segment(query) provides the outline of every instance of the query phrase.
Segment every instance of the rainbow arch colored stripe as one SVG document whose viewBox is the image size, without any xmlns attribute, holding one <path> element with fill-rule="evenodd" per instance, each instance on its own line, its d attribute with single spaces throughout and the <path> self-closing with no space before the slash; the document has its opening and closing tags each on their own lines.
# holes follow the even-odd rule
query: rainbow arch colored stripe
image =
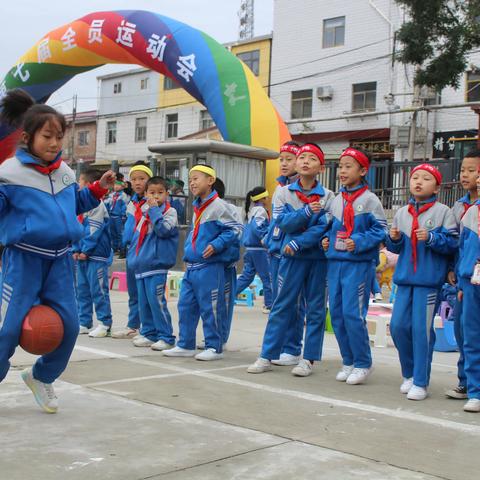
<svg viewBox="0 0 480 480">
<path fill-rule="evenodd" d="M 287 127 L 275 109 L 260 83 L 248 67 L 224 47 L 205 33 L 178 21 L 158 14 L 146 11 L 123 10 L 92 13 L 52 31 L 47 34 L 20 58 L 7 74 L 0 85 L 0 98 L 10 89 L 23 88 L 39 103 L 45 103 L 52 94 L 76 75 L 107 64 L 118 63 L 137 64 L 158 72 L 175 80 L 190 94 L 207 108 L 225 140 L 278 151 L 281 144 L 290 138 Z M 0 162 L 12 154 L 20 133 L 0 123 Z"/>
</svg>

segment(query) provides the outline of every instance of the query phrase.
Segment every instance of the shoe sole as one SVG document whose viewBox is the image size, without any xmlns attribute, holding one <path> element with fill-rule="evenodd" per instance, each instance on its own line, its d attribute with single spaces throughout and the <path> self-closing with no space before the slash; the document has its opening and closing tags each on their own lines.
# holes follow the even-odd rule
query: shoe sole
<svg viewBox="0 0 480 480">
<path fill-rule="evenodd" d="M 293 376 L 300 377 L 307 377 L 313 374 L 312 373 L 312 372 L 307 373 L 293 372 L 293 371 L 291 372 Z"/>
<path fill-rule="evenodd" d="M 173 348 L 175 346 L 173 345 L 168 345 L 164 347 L 154 347 L 154 345 L 152 345 L 151 348 L 152 350 L 157 351 L 165 351 Z"/>
<path fill-rule="evenodd" d="M 141 348 L 151 348 L 153 344 L 152 342 L 152 344 L 142 345 L 132 344 L 136 347 Z"/>
<path fill-rule="evenodd" d="M 480 407 L 472 408 L 465 408 L 464 406 L 463 410 L 466 412 L 473 413 L 480 413 Z"/>
<path fill-rule="evenodd" d="M 195 353 L 190 354 L 180 353 L 168 354 L 166 353 L 170 351 L 168 350 L 164 350 L 163 352 L 163 356 L 170 357 L 178 357 L 191 358 L 195 356 Z"/>
<path fill-rule="evenodd" d="M 27 373 L 28 372 L 22 371 L 21 373 L 21 377 L 24 382 L 26 385 L 32 392 L 37 403 L 46 413 L 53 414 L 57 413 L 57 409 L 55 408 L 51 408 L 44 404 L 39 396 L 35 386 L 30 380 L 30 378 Z"/>
<path fill-rule="evenodd" d="M 89 338 L 102 338 L 111 337 L 111 335 L 108 331 L 105 335 L 92 335 L 88 334 Z"/>
<path fill-rule="evenodd" d="M 195 356 L 195 359 L 199 361 L 212 361 L 219 360 L 223 359 L 223 355 L 213 358 L 203 358 Z"/>
<path fill-rule="evenodd" d="M 278 366 L 294 366 L 298 365 L 299 361 L 278 361 L 272 360 L 271 363 Z"/>
<path fill-rule="evenodd" d="M 465 400 L 469 397 L 465 394 L 455 394 L 445 393 L 446 397 L 451 399 L 460 400 Z"/>
</svg>

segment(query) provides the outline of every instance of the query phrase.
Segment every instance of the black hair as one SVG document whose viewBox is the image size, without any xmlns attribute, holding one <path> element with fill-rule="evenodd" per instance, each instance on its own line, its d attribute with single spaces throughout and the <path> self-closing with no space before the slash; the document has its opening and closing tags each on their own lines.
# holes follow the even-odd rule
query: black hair
<svg viewBox="0 0 480 480">
<path fill-rule="evenodd" d="M 220 178 L 216 178 L 216 179 L 213 185 L 213 189 L 218 193 L 219 198 L 224 199 L 225 195 L 226 188 L 224 183 Z"/>
<path fill-rule="evenodd" d="M 283 144 L 284 145 L 292 146 L 299 147 L 300 147 L 300 144 L 294 141 L 288 141 Z"/>
<path fill-rule="evenodd" d="M 175 180 L 175 182 L 179 187 L 183 189 L 185 185 L 185 182 L 181 180 Z"/>
<path fill-rule="evenodd" d="M 15 128 L 21 128 L 27 133 L 29 137 L 27 145 L 28 149 L 31 150 L 36 132 L 42 128 L 46 123 L 55 120 L 60 124 L 62 134 L 64 134 L 66 129 L 66 121 L 64 116 L 53 108 L 44 104 L 36 104 L 34 99 L 24 90 L 18 88 L 10 90 L 0 102 L 0 121 Z"/>
<path fill-rule="evenodd" d="M 247 219 L 250 208 L 251 202 L 251 197 L 254 196 L 258 195 L 262 193 L 266 192 L 266 188 L 261 186 L 257 186 L 248 192 L 246 196 L 245 204 L 245 208 Z"/>
<path fill-rule="evenodd" d="M 162 177 L 160 176 L 156 176 L 152 177 L 147 181 L 145 190 L 147 190 L 150 185 L 163 185 L 166 191 L 168 191 L 168 181 Z"/>
<path fill-rule="evenodd" d="M 118 181 L 122 181 L 123 183 L 124 179 L 124 174 L 119 172 L 117 173 L 116 174 L 116 180 Z"/>
<path fill-rule="evenodd" d="M 92 168 L 88 168 L 80 173 L 80 176 L 82 176 L 85 178 L 86 182 L 90 184 L 93 183 L 101 178 L 103 174 L 100 170 Z"/>
<path fill-rule="evenodd" d="M 132 197 L 134 192 L 133 193 L 132 185 L 130 181 L 126 181 L 125 183 L 126 185 L 124 189 L 124 192 L 131 197 Z"/>
<path fill-rule="evenodd" d="M 148 164 L 142 160 L 138 160 L 140 161 L 136 161 L 133 165 L 134 166 L 139 166 L 137 165 L 145 166 L 149 168 L 151 167 Z"/>
<path fill-rule="evenodd" d="M 480 150 L 478 149 L 473 149 L 469 151 L 468 151 L 464 158 L 480 158 Z"/>
</svg>

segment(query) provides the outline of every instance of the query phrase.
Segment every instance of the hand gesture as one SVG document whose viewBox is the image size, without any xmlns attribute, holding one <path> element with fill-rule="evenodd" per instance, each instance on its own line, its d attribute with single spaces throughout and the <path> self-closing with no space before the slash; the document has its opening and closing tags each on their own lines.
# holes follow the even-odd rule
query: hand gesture
<svg viewBox="0 0 480 480">
<path fill-rule="evenodd" d="M 322 246 L 325 252 L 326 251 L 329 249 L 329 241 L 328 237 L 324 237 L 326 238 L 323 238 L 321 244 L 322 242 Z"/>
<path fill-rule="evenodd" d="M 458 290 L 457 298 L 459 302 L 462 302 L 463 300 L 463 292 L 461 289 L 459 292 Z"/>
<path fill-rule="evenodd" d="M 401 236 L 400 230 L 397 228 L 396 227 L 392 227 L 390 230 L 390 237 L 393 241 L 397 241 L 400 240 Z"/>
<path fill-rule="evenodd" d="M 73 260 L 76 261 L 78 260 L 79 254 L 80 253 L 73 253 L 72 256 Z"/>
<path fill-rule="evenodd" d="M 105 189 L 113 188 L 114 185 L 116 180 L 116 175 L 111 169 L 103 174 L 99 182 L 101 187 Z"/>
<path fill-rule="evenodd" d="M 320 202 L 313 202 L 309 204 L 309 205 L 314 214 L 318 213 L 322 210 L 322 206 L 321 206 Z"/>
<path fill-rule="evenodd" d="M 82 261 L 86 261 L 88 258 L 88 256 L 84 253 L 79 253 L 78 256 L 78 260 Z"/>
<path fill-rule="evenodd" d="M 457 285 L 456 284 L 456 276 L 454 271 L 449 271 L 447 277 L 448 283 L 453 286 Z"/>
<path fill-rule="evenodd" d="M 202 257 L 206 259 L 213 255 L 215 252 L 215 250 L 212 245 L 208 245 L 204 251 L 203 252 Z"/>
<path fill-rule="evenodd" d="M 356 246 L 354 240 L 353 240 L 350 238 L 349 238 L 345 240 L 345 242 L 346 248 L 348 252 L 352 252 L 354 251 Z"/>
<path fill-rule="evenodd" d="M 149 197 L 147 200 L 147 205 L 148 203 L 149 207 L 158 207 L 158 202 L 153 197 Z"/>
<path fill-rule="evenodd" d="M 286 245 L 284 249 L 284 253 L 287 255 L 293 256 L 295 252 L 294 251 L 289 245 Z"/>
<path fill-rule="evenodd" d="M 427 241 L 429 236 L 429 232 L 425 229 L 418 229 L 414 232 L 416 236 L 418 241 Z"/>
</svg>

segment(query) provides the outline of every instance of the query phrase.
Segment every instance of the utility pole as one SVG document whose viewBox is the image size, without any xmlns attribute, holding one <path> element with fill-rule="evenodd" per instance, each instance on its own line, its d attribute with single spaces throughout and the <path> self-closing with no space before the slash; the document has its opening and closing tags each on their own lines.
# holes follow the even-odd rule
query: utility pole
<svg viewBox="0 0 480 480">
<path fill-rule="evenodd" d="M 409 143 L 407 159 L 409 161 L 413 161 L 414 157 L 415 149 L 416 131 L 417 125 L 418 110 L 415 110 L 412 115 L 411 123 L 410 128 Z M 414 89 L 412 103 L 412 107 L 418 107 L 420 104 L 420 85 L 414 83 Z"/>
<path fill-rule="evenodd" d="M 239 40 L 245 40 L 253 38 L 254 34 L 254 0 L 241 0 L 240 9 L 238 12 L 239 20 Z"/>
<path fill-rule="evenodd" d="M 75 162 L 75 155 L 74 151 L 75 145 L 75 127 L 76 123 L 77 103 L 77 95 L 76 93 L 73 97 L 72 117 L 71 138 L 71 164 L 73 165 Z"/>
</svg>

